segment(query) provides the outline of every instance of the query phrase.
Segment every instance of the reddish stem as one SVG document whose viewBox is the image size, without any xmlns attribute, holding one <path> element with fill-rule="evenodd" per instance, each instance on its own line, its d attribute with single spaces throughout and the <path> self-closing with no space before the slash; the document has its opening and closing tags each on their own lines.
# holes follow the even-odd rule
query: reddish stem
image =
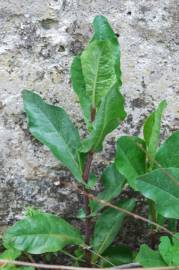
<svg viewBox="0 0 179 270">
<path fill-rule="evenodd" d="M 96 112 L 96 108 L 94 106 L 91 110 L 91 121 L 92 123 L 95 119 Z"/>
<path fill-rule="evenodd" d="M 86 194 L 88 191 L 88 189 L 84 187 L 84 190 L 85 192 L 83 196 L 83 207 L 86 215 L 85 222 L 85 242 L 88 247 L 90 244 L 92 232 L 92 221 L 90 216 L 91 210 L 90 212 L 89 202 L 89 198 L 87 194 Z M 89 178 L 90 174 L 90 170 L 93 158 L 93 152 L 91 151 L 89 151 L 87 155 L 87 160 L 84 168 L 83 175 L 83 179 L 85 183 L 88 183 Z M 85 251 L 85 255 L 86 267 L 92 267 L 91 262 L 91 254 L 90 250 L 86 249 Z M 92 108 L 91 111 L 91 122 L 93 122 L 95 120 L 96 108 Z"/>
<path fill-rule="evenodd" d="M 89 199 L 86 193 L 85 195 L 84 193 L 83 198 L 83 207 L 86 215 L 85 222 L 85 242 L 88 247 L 90 244 L 91 237 L 92 231 L 92 227 L 90 215 Z M 87 161 L 84 169 L 83 176 L 83 180 L 87 183 L 89 178 L 91 163 L 92 165 L 93 153 L 91 152 L 89 152 L 87 157 Z M 85 257 L 86 265 L 87 267 L 91 267 L 91 253 L 90 251 L 86 249 L 85 252 Z M 84 190 L 85 191 L 87 192 L 87 190 L 85 187 Z"/>
</svg>

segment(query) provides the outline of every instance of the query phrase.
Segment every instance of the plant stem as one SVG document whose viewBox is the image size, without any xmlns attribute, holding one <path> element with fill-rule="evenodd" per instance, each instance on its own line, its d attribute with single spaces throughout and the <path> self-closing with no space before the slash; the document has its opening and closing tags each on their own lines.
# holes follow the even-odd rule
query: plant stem
<svg viewBox="0 0 179 270">
<path fill-rule="evenodd" d="M 90 216 L 91 210 L 90 212 L 89 202 L 89 198 L 87 194 L 86 194 L 88 191 L 88 189 L 84 187 L 84 191 L 87 192 L 83 194 L 83 206 L 85 213 L 86 216 L 85 221 L 85 243 L 88 247 L 90 244 L 92 232 L 92 221 Z M 89 178 L 90 174 L 90 170 L 93 158 L 93 152 L 91 151 L 89 151 L 87 155 L 87 160 L 84 168 L 83 175 L 83 179 L 85 183 L 88 183 Z M 91 260 L 91 254 L 90 250 L 86 249 L 85 252 L 85 257 L 86 265 L 84 266 L 91 267 L 92 267 Z M 91 110 L 91 121 L 92 123 L 95 119 L 96 109 L 94 106 Z"/>
<path fill-rule="evenodd" d="M 157 223 L 157 214 L 156 207 L 155 203 L 151 200 L 149 199 L 148 201 L 149 205 L 151 218 L 154 223 Z M 154 250 L 156 243 L 156 226 L 152 225 L 151 230 L 151 246 Z"/>
<path fill-rule="evenodd" d="M 90 244 L 91 237 L 92 231 L 92 227 L 90 215 L 89 199 L 86 193 L 85 195 L 84 193 L 83 198 L 83 206 L 85 213 L 86 216 L 85 221 L 85 243 L 88 247 Z M 91 165 L 93 157 L 93 153 L 91 152 L 89 152 L 87 156 L 87 161 L 84 169 L 83 176 L 83 181 L 87 183 L 89 178 L 90 170 Z M 91 267 L 91 254 L 90 250 L 86 249 L 85 252 L 85 257 L 86 265 L 87 267 Z M 88 192 L 87 188 L 84 187 L 84 191 L 87 192 Z"/>
</svg>

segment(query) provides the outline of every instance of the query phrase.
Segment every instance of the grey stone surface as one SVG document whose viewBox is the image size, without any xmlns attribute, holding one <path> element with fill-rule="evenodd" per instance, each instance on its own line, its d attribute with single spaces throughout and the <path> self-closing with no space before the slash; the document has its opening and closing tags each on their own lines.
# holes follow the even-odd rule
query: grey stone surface
<svg viewBox="0 0 179 270">
<path fill-rule="evenodd" d="M 91 23 L 95 15 L 100 14 L 107 16 L 119 37 L 122 55 L 123 86 L 122 91 L 126 98 L 128 116 L 121 129 L 116 131 L 108 137 L 107 143 L 102 154 L 96 157 L 97 169 L 113 157 L 115 136 L 121 134 L 139 134 L 145 116 L 163 99 L 167 99 L 168 105 L 163 123 L 163 136 L 167 136 L 173 128 L 179 128 L 179 53 L 178 49 L 179 43 L 178 31 L 179 27 L 179 2 L 174 0 L 45 0 L 0 0 L 0 126 L 0 224 L 1 228 L 19 217 L 23 209 L 28 206 L 34 206 L 54 211 L 60 214 L 73 216 L 78 203 L 78 197 L 75 193 L 70 182 L 71 176 L 55 159 L 46 148 L 32 138 L 27 129 L 26 119 L 23 112 L 21 94 L 22 88 L 34 89 L 51 103 L 63 106 L 68 112 L 79 127 L 83 128 L 82 116 L 75 95 L 71 89 L 69 71 L 73 56 L 83 49 L 91 35 Z"/>
</svg>

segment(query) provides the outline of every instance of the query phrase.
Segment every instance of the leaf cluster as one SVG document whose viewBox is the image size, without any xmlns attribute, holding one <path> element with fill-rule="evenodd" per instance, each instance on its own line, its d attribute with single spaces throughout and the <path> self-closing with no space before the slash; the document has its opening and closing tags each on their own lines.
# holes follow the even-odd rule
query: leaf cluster
<svg viewBox="0 0 179 270">
<path fill-rule="evenodd" d="M 33 91 L 23 90 L 24 109 L 26 113 L 30 132 L 38 141 L 47 146 L 56 158 L 70 170 L 78 186 L 88 193 L 94 190 L 96 182 L 100 180 L 103 190 L 97 194 L 97 200 L 89 200 L 87 195 L 83 195 L 87 204 L 80 211 L 79 216 L 87 226 L 93 226 L 87 241 L 86 236 L 77 228 L 70 224 L 61 217 L 33 209 L 27 212 L 26 216 L 7 230 L 3 237 L 3 244 L 6 249 L 0 258 L 9 259 L 16 259 L 25 253 L 34 254 L 41 254 L 55 252 L 65 252 L 65 248 L 70 245 L 76 247 L 72 256 L 74 265 L 84 264 L 88 260 L 86 250 L 91 251 L 90 265 L 106 266 L 117 265 L 131 262 L 134 256 L 132 251 L 127 246 L 114 245 L 114 241 L 122 227 L 126 214 L 115 209 L 107 207 L 99 203 L 100 200 L 111 202 L 115 199 L 115 205 L 131 212 L 135 209 L 135 199 L 121 200 L 119 196 L 124 189 L 128 185 L 147 199 L 151 207 L 149 214 L 153 222 L 162 224 L 167 220 L 171 226 L 179 217 L 179 131 L 172 134 L 164 143 L 160 145 L 160 133 L 162 116 L 167 104 L 162 100 L 157 109 L 153 111 L 145 121 L 143 129 L 143 138 L 125 135 L 117 138 L 115 160 L 105 168 L 98 180 L 91 168 L 91 162 L 94 155 L 103 149 L 103 144 L 106 136 L 119 126 L 126 116 L 124 105 L 124 98 L 121 93 L 120 47 L 116 36 L 106 18 L 102 16 L 97 16 L 93 23 L 94 34 L 87 47 L 82 53 L 74 58 L 71 68 L 71 79 L 73 88 L 79 100 L 88 132 L 86 138 L 80 138 L 79 131 L 63 108 L 49 104 Z M 179 245 L 175 238 L 162 237 L 158 251 L 153 251 L 146 245 L 142 245 L 136 260 L 144 266 L 152 266 L 175 265 L 179 264 L 176 254 L 179 250 Z M 4 265 L 0 268 L 15 270 L 13 265 Z"/>
</svg>

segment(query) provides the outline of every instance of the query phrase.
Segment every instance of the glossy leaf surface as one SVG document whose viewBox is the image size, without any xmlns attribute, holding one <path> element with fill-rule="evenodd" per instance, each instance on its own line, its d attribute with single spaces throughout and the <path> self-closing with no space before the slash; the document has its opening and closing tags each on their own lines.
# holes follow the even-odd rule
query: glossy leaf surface
<svg viewBox="0 0 179 270">
<path fill-rule="evenodd" d="M 101 254 L 110 246 L 117 235 L 121 227 L 126 214 L 122 213 L 116 209 L 110 208 L 106 210 L 105 210 L 97 220 L 95 225 L 93 238 L 92 241 L 92 246 L 96 253 Z M 127 200 L 123 202 L 118 203 L 117 206 L 123 208 L 127 209 L 128 211 L 132 211 L 135 205 L 135 201 L 131 199 L 132 200 Z M 95 255 L 93 259 L 94 261 L 98 258 Z"/>
<path fill-rule="evenodd" d="M 92 41 L 97 40 L 109 40 L 111 43 L 111 47 L 113 47 L 113 56 L 115 60 L 115 67 L 117 79 L 120 87 L 121 85 L 121 79 L 120 60 L 120 50 L 118 40 L 116 35 L 112 29 L 107 19 L 103 16 L 96 16 L 93 23 L 93 27 L 95 32 L 93 37 L 92 40 Z"/>
<path fill-rule="evenodd" d="M 83 239 L 79 231 L 72 226 L 63 219 L 51 214 L 42 213 L 38 212 L 33 212 L 33 214 L 18 222 L 14 225 L 8 229 L 3 238 L 4 245 L 7 249 L 14 248 L 18 250 L 27 252 L 33 254 L 40 254 L 48 252 L 54 252 L 62 250 L 65 246 L 73 244 L 75 245 L 79 245 L 83 244 Z"/>
<path fill-rule="evenodd" d="M 178 266 L 179 264 L 179 240 L 175 239 L 178 238 L 179 237 L 179 233 L 175 235 L 177 237 L 172 239 L 174 240 L 172 241 L 169 237 L 165 236 L 161 237 L 160 241 L 161 241 L 160 245 L 159 246 L 159 251 L 163 259 L 169 267 L 170 266 Z"/>
<path fill-rule="evenodd" d="M 156 160 L 159 164 L 160 166 L 165 167 L 175 167 L 179 168 L 179 131 L 178 131 L 174 133 L 160 146 L 160 147 L 156 155 Z"/>
<path fill-rule="evenodd" d="M 114 163 L 110 165 L 104 170 L 104 171 L 101 177 L 101 181 L 103 185 L 104 190 L 100 193 L 98 194 L 97 198 L 101 200 L 108 201 L 112 200 L 114 198 L 120 194 L 124 185 L 126 180 L 125 180 L 124 176 L 121 175 L 116 168 L 115 164 Z M 104 207 L 105 206 L 99 203 L 94 200 L 90 202 L 91 210 L 94 213 Z"/>
<path fill-rule="evenodd" d="M 164 168 L 162 169 L 157 169 L 144 175 L 137 178 L 136 185 L 136 190 L 140 191 L 143 195 L 149 199 L 153 200 L 156 204 L 157 210 L 159 214 L 167 218 L 179 219 L 179 210 L 178 212 L 179 206 L 179 168 Z"/>
<path fill-rule="evenodd" d="M 64 163 L 69 169 L 78 181 L 82 182 L 82 179 L 80 167 L 78 163 L 78 155 L 77 150 L 80 144 L 80 138 L 77 130 L 71 121 L 68 116 L 62 108 L 50 105 L 43 101 L 42 98 L 35 93 L 30 91 L 23 91 L 24 109 L 28 117 L 28 122 L 30 131 L 34 137 L 44 144 L 51 150 L 55 157 Z"/>
<path fill-rule="evenodd" d="M 86 94 L 90 99 L 93 107 L 98 108 L 102 97 L 106 95 L 117 81 L 115 69 L 115 60 L 113 56 L 113 49 L 109 41 L 95 41 L 90 43 L 87 49 L 82 53 L 81 58 L 82 70 L 86 87 Z"/>
<path fill-rule="evenodd" d="M 117 141 L 116 157 L 115 161 L 116 167 L 121 174 L 124 175 L 130 185 L 130 186 L 135 187 L 135 185 L 136 177 L 145 173 L 145 164 L 146 160 L 145 149 L 145 144 L 143 140 L 137 137 L 131 136 L 121 136 Z"/>
<path fill-rule="evenodd" d="M 8 249 L 6 250 L 2 253 L 0 255 L 0 259 L 7 260 L 14 260 L 18 258 L 21 254 L 21 251 L 14 249 Z M 3 270 L 19 270 L 17 269 L 22 270 L 35 270 L 35 268 L 31 267 L 18 267 L 18 269 L 15 265 L 9 264 L 3 264 L 3 266 L 0 262 L 0 269 Z"/>
<path fill-rule="evenodd" d="M 96 16 L 93 23 L 94 35 L 88 46 L 81 55 L 77 56 L 74 60 L 72 64 L 71 71 L 71 76 L 73 88 L 78 96 L 85 118 L 89 131 L 91 127 L 90 122 L 90 113 L 91 109 L 95 107 L 97 112 L 100 105 L 103 97 L 105 97 L 112 87 L 116 84 L 118 89 L 122 84 L 121 80 L 120 59 L 120 51 L 118 41 L 116 36 L 107 20 L 104 16 Z"/>
<path fill-rule="evenodd" d="M 144 267 L 158 267 L 167 266 L 167 265 L 163 260 L 159 252 L 160 251 L 155 251 L 149 248 L 147 245 L 143 244 L 142 246 L 141 244 L 140 250 L 135 260 L 135 261 L 139 263 Z"/>
<path fill-rule="evenodd" d="M 86 87 L 83 74 L 82 71 L 81 60 L 80 56 L 76 56 L 73 61 L 72 63 L 71 70 L 71 75 L 72 85 L 74 90 L 78 96 L 80 103 L 84 116 L 86 122 L 89 128 L 90 124 L 90 116 L 91 106 L 91 102 L 89 98 L 86 93 Z"/>
<path fill-rule="evenodd" d="M 107 260 L 101 259 L 101 266 L 103 267 L 107 267 L 116 266 L 124 264 L 128 264 L 132 262 L 133 260 L 133 255 L 132 251 L 129 247 L 120 245 L 122 246 L 112 246 L 107 249 L 101 256 Z"/>
<path fill-rule="evenodd" d="M 124 120 L 126 114 L 124 110 L 124 100 L 122 96 L 119 92 L 116 84 L 107 95 L 108 96 L 104 97 L 96 116 L 95 120 L 93 124 L 93 129 L 89 135 L 82 143 L 80 150 L 82 152 L 87 152 L 90 150 L 97 152 L 101 150 L 103 141 L 106 135 L 108 134 L 119 125 L 120 122 Z"/>
<path fill-rule="evenodd" d="M 8 249 L 6 250 L 2 253 L 0 255 L 0 259 L 14 260 L 20 256 L 21 254 L 22 253 L 18 250 L 14 249 Z"/>
<path fill-rule="evenodd" d="M 151 114 L 147 119 L 144 124 L 144 128 L 143 132 L 144 134 L 144 138 L 146 143 L 149 156 L 150 156 L 151 162 L 155 155 L 159 144 L 160 138 L 160 132 L 161 120 L 163 112 L 167 105 L 166 101 L 162 101 L 159 105 L 157 109 L 153 112 Z"/>
</svg>

